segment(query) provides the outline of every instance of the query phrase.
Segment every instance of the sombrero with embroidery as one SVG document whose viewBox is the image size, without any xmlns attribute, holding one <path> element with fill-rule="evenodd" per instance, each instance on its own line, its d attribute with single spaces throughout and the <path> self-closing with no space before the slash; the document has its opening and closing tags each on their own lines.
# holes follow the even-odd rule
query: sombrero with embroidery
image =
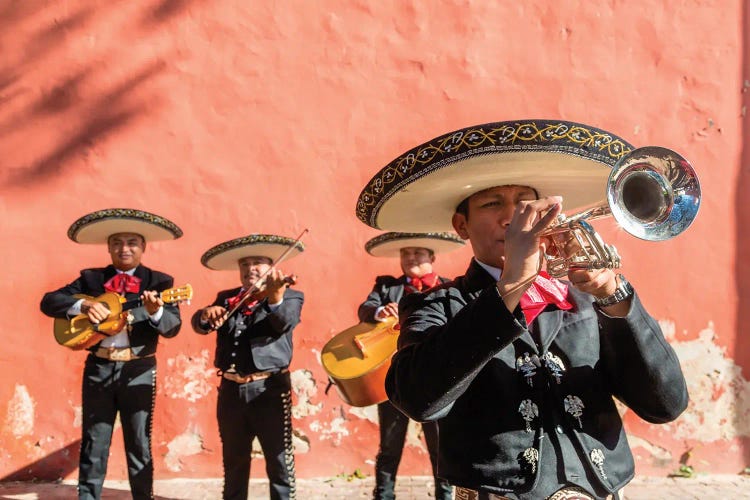
<svg viewBox="0 0 750 500">
<path fill-rule="evenodd" d="M 286 259 L 293 258 L 305 250 L 304 244 L 291 238 L 281 236 L 265 234 L 252 234 L 222 243 L 211 248 L 204 253 L 201 258 L 201 263 L 209 269 L 218 270 L 237 270 L 237 264 L 240 259 L 248 257 L 266 257 L 274 262 L 291 247 L 291 251 L 287 254 Z"/>
<path fill-rule="evenodd" d="M 377 257 L 399 257 L 401 248 L 412 247 L 426 248 L 436 253 L 444 253 L 459 249 L 466 244 L 458 235 L 446 232 L 418 233 L 389 232 L 380 235 L 369 240 L 365 245 L 365 250 L 371 255 Z"/>
<path fill-rule="evenodd" d="M 556 120 L 518 120 L 477 125 L 448 133 L 407 151 L 379 171 L 363 189 L 357 201 L 356 214 L 361 221 L 374 228 L 390 231 L 419 232 L 447 231 L 452 229 L 451 219 L 457 205 L 468 196 L 488 188 L 504 185 L 523 185 L 535 188 L 540 196 L 559 195 L 563 196 L 563 210 L 568 213 L 577 208 L 586 207 L 606 200 L 606 183 L 613 165 L 634 147 L 614 134 L 583 124 Z"/>
<path fill-rule="evenodd" d="M 96 244 L 107 243 L 109 236 L 119 233 L 133 233 L 140 234 L 147 242 L 165 240 L 173 240 L 181 237 L 183 233 L 179 227 L 167 219 L 149 212 L 134 209 L 120 208 L 112 208 L 93 212 L 80 218 L 73 223 L 68 230 L 68 237 L 75 242 L 85 244 Z"/>
</svg>

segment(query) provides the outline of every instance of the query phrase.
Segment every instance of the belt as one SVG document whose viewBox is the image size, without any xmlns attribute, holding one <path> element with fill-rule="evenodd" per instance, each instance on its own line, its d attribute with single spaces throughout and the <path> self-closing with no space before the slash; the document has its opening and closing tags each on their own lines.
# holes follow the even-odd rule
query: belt
<svg viewBox="0 0 750 500">
<path fill-rule="evenodd" d="M 570 486 L 561 489 L 549 496 L 547 500 L 594 500 L 594 497 L 581 488 Z M 469 488 L 459 487 L 455 487 L 455 500 L 478 500 L 480 492 Z M 487 496 L 488 500 L 509 500 L 508 497 L 490 493 Z"/>
<path fill-rule="evenodd" d="M 251 382 L 265 379 L 277 374 L 287 373 L 289 369 L 285 369 L 260 372 L 258 372 L 244 376 L 242 376 L 235 372 L 223 372 L 222 377 L 226 379 L 234 382 L 239 384 L 243 384 Z"/>
<path fill-rule="evenodd" d="M 95 351 L 92 352 L 96 357 L 113 361 L 122 361 L 124 362 L 132 360 L 145 358 L 154 356 L 154 353 L 143 356 L 139 356 L 135 355 L 130 347 L 100 347 Z"/>
</svg>

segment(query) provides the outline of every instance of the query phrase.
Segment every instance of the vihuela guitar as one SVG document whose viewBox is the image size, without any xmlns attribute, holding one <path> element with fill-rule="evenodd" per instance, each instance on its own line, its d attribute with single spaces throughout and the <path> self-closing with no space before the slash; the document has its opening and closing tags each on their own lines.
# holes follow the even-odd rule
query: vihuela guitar
<svg viewBox="0 0 750 500">
<path fill-rule="evenodd" d="M 362 407 L 382 402 L 387 400 L 384 383 L 390 364 L 392 355 L 396 352 L 399 332 L 397 318 L 390 317 L 383 322 L 375 323 L 360 323 L 341 332 L 328 341 L 321 352 L 321 362 L 331 381 L 335 385 L 340 396 L 345 402 L 353 406 Z"/>
<path fill-rule="evenodd" d="M 109 317 L 97 324 L 92 323 L 86 314 L 80 314 L 70 319 L 56 318 L 53 325 L 55 339 L 59 344 L 74 350 L 85 349 L 97 343 L 106 337 L 120 332 L 127 324 L 128 310 L 138 307 L 143 304 L 141 298 L 128 301 L 122 295 L 112 292 L 107 292 L 96 297 L 80 294 L 74 297 L 100 302 L 106 306 L 110 312 Z M 160 298 L 166 303 L 177 303 L 190 301 L 193 295 L 193 291 L 190 283 L 183 286 L 165 290 L 160 293 Z"/>
</svg>

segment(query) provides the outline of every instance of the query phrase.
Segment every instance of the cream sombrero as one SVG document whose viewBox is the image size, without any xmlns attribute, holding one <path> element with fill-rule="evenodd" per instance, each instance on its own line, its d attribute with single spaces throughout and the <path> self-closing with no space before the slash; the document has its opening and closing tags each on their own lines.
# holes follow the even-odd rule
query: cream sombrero
<svg viewBox="0 0 750 500">
<path fill-rule="evenodd" d="M 431 233 L 411 233 L 389 232 L 380 235 L 369 240 L 365 245 L 365 250 L 371 255 L 377 257 L 399 257 L 401 248 L 412 247 L 417 247 L 430 249 L 435 253 L 446 253 L 465 246 L 465 241 L 455 234 L 443 232 Z"/>
<path fill-rule="evenodd" d="M 391 231 L 428 232 L 452 230 L 451 219 L 457 205 L 468 196 L 485 189 L 502 185 L 525 185 L 535 188 L 540 196 L 563 195 L 563 209 L 566 213 L 606 200 L 606 184 L 612 165 L 634 148 L 624 140 L 608 132 L 586 125 L 556 120 L 520 120 L 485 124 L 454 131 L 436 138 L 404 153 L 378 172 L 361 192 L 356 209 L 358 218 L 371 227 Z"/>
<path fill-rule="evenodd" d="M 305 249 L 304 244 L 293 239 L 281 236 L 265 234 L 252 234 L 222 243 L 211 248 L 204 253 L 201 258 L 201 263 L 209 269 L 218 270 L 236 270 L 238 260 L 247 257 L 259 256 L 268 258 L 275 262 L 287 249 L 292 248 L 286 258 L 291 258 L 300 254 Z"/>
<path fill-rule="evenodd" d="M 84 216 L 75 221 L 68 230 L 68 237 L 75 242 L 85 244 L 96 244 L 107 243 L 109 236 L 119 233 L 134 233 L 142 235 L 147 242 L 165 240 L 179 239 L 183 234 L 182 230 L 172 222 L 160 216 L 140 210 L 123 208 L 111 208 L 97 211 Z"/>
</svg>

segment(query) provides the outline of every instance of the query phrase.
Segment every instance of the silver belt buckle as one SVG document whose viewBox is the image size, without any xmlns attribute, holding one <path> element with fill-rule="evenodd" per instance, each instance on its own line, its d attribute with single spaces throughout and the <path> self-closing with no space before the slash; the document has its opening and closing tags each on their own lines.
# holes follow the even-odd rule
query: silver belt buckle
<svg viewBox="0 0 750 500">
<path fill-rule="evenodd" d="M 125 349 L 112 349 L 109 354 L 109 359 L 113 361 L 128 361 L 132 359 L 132 353 L 130 347 Z"/>
</svg>

